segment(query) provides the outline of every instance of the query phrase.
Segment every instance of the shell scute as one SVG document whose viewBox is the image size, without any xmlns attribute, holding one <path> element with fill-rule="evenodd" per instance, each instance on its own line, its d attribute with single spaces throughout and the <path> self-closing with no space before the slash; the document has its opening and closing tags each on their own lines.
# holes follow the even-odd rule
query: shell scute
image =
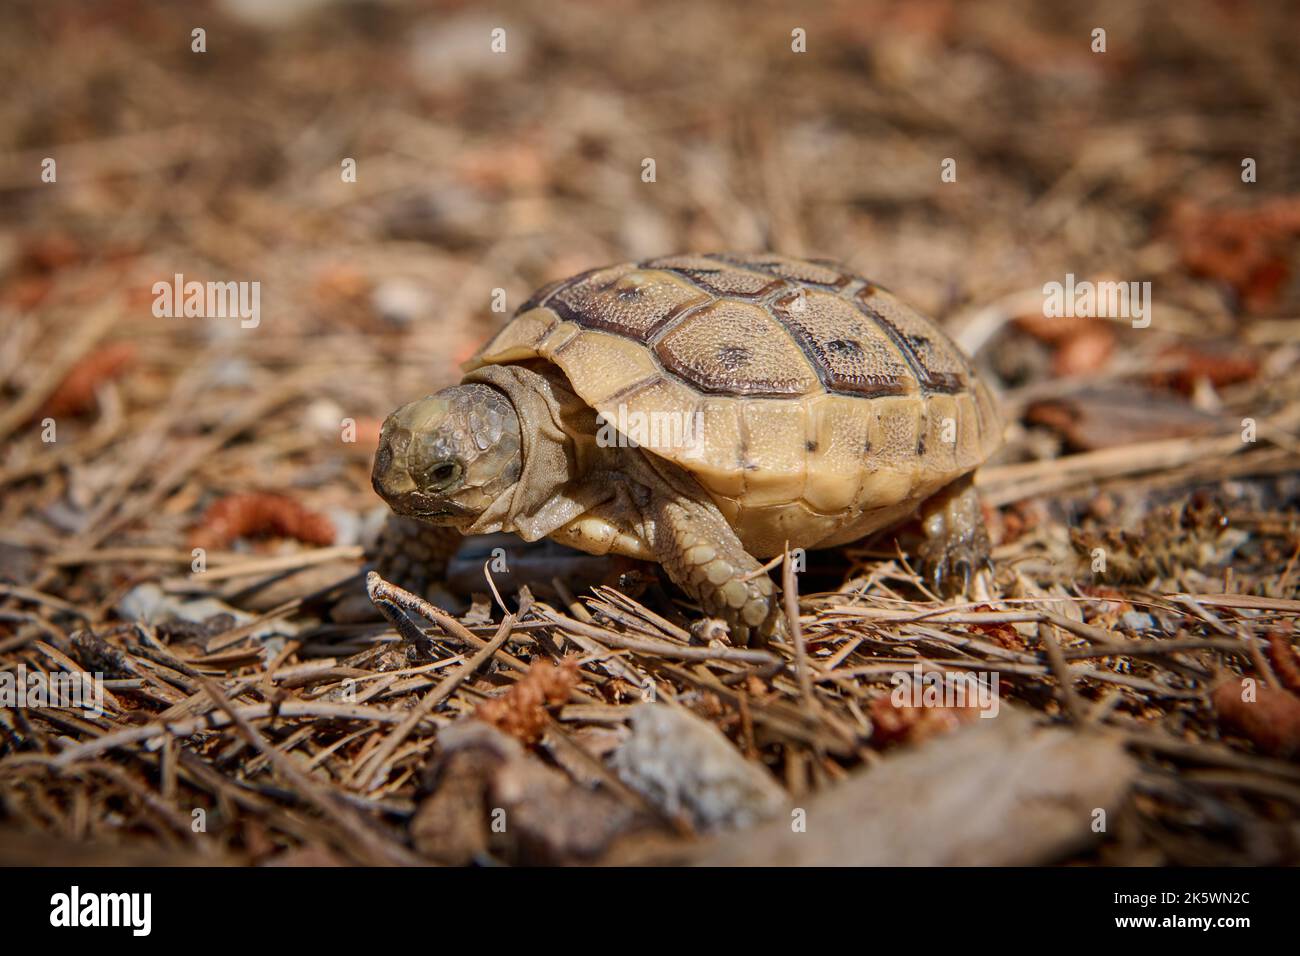
<svg viewBox="0 0 1300 956">
<path fill-rule="evenodd" d="M 544 359 L 560 368 L 578 395 L 611 422 L 633 412 L 653 425 L 659 417 L 697 418 L 700 441 L 673 441 L 644 449 L 676 464 L 697 478 L 755 556 L 777 554 L 787 541 L 797 545 L 847 541 L 906 516 L 916 502 L 983 463 L 1000 442 L 1001 426 L 992 397 L 963 355 L 938 326 L 882 288 L 832 261 L 797 259 L 771 254 L 679 255 L 593 270 L 539 291 L 466 367 Z"/>
<path fill-rule="evenodd" d="M 879 325 L 872 322 L 848 301 L 837 295 L 823 291 L 802 289 L 776 299 L 772 304 L 773 313 L 792 331 L 823 373 L 823 380 L 828 390 L 870 396 L 915 394 L 918 390 L 917 380 L 907 360 L 895 342 Z"/>
<path fill-rule="evenodd" d="M 725 254 L 714 258 L 749 269 L 760 271 L 796 284 L 819 286 L 839 290 L 853 282 L 852 274 L 835 263 L 815 260 L 801 260 L 769 254 Z"/>
<path fill-rule="evenodd" d="M 927 391 L 953 393 L 969 388 L 969 370 L 966 362 L 955 346 L 932 322 L 903 304 L 891 295 L 883 295 L 868 283 L 854 298 L 862 312 L 893 338 L 909 361 L 922 387 Z"/>
<path fill-rule="evenodd" d="M 803 352 L 767 310 L 758 305 L 724 299 L 694 311 L 666 333 L 653 349 L 668 370 L 705 392 L 733 395 L 798 396 L 818 388 L 819 380 Z"/>
<path fill-rule="evenodd" d="M 648 341 L 657 330 L 681 313 L 710 301 L 710 297 L 677 276 L 660 270 L 644 270 L 628 266 L 598 271 L 553 293 L 544 303 L 562 318 L 587 327 L 606 329 L 641 342 Z"/>
<path fill-rule="evenodd" d="M 699 255 L 667 256 L 645 263 L 646 268 L 668 270 L 689 280 L 699 288 L 712 296 L 753 300 L 760 300 L 789 285 L 785 280 L 773 274 L 740 268 L 719 257 Z"/>
</svg>

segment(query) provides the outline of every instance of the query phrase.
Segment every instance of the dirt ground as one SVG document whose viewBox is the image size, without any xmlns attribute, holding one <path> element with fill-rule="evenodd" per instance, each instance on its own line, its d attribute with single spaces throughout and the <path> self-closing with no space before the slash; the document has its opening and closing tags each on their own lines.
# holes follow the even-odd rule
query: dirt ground
<svg viewBox="0 0 1300 956">
<path fill-rule="evenodd" d="M 101 673 L 102 715 L 44 705 L 0 707 L 0 858 L 6 862 L 326 863 L 682 861 L 785 862 L 753 827 L 787 805 L 821 807 L 841 835 L 861 824 L 838 795 L 860 786 L 900 809 L 928 758 L 956 761 L 941 785 L 989 807 L 978 842 L 955 846 L 969 819 L 940 803 L 901 821 L 927 840 L 925 863 L 1292 864 L 1300 861 L 1300 568 L 1300 78 L 1297 4 L 1232 2 L 621 2 L 513 4 L 224 0 L 193 4 L 11 0 L 0 15 L 0 614 L 0 665 L 27 678 Z M 368 482 L 380 422 L 397 405 L 457 381 L 459 365 L 541 284 L 601 265 L 680 251 L 762 250 L 839 260 L 934 316 L 973 357 L 1004 411 L 1006 442 L 978 478 L 996 551 L 972 601 L 939 601 L 914 572 L 911 530 L 812 556 L 790 608 L 800 639 L 759 651 L 729 648 L 654 568 L 514 545 L 498 601 L 479 570 L 494 541 L 463 557 L 423 605 L 420 639 L 409 641 L 371 611 L 363 572 L 385 509 Z M 997 674 L 1008 722 L 971 720 L 971 707 L 896 706 L 892 676 L 920 672 Z M 1135 283 L 1149 290 L 1145 315 L 1044 317 L 1048 283 Z M 227 317 L 167 315 L 156 286 L 188 281 L 257 284 L 258 309 Z M 803 862 L 900 863 L 898 854 L 809 841 Z M 680 767 L 710 764 L 736 786 L 719 795 Z M 1042 820 L 1025 809 L 1040 791 L 1060 795 L 1062 811 Z M 686 723 L 666 731 L 641 707 L 651 697 Z M 748 833 L 744 859 L 715 848 Z"/>
</svg>

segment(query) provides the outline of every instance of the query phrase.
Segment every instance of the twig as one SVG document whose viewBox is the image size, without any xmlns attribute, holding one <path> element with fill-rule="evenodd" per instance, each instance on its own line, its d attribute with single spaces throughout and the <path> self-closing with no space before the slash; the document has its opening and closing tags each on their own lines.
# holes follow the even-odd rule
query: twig
<svg viewBox="0 0 1300 956">
<path fill-rule="evenodd" d="M 495 636 L 460 668 L 445 677 L 434 689 L 424 696 L 403 721 L 387 736 L 374 753 L 371 762 L 374 768 L 362 786 L 362 790 L 375 790 L 387 774 L 389 761 L 393 754 L 427 714 L 448 698 L 460 684 L 490 660 L 510 635 L 516 618 L 508 613 L 503 619 Z"/>
</svg>

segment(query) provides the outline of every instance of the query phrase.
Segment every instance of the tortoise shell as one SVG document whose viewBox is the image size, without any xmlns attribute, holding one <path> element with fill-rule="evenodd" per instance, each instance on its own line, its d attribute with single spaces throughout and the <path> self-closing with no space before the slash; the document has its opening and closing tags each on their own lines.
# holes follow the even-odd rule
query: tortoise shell
<svg viewBox="0 0 1300 956">
<path fill-rule="evenodd" d="M 934 323 L 882 288 L 834 263 L 764 254 L 679 255 L 598 269 L 546 286 L 520 307 L 512 321 L 465 366 L 546 360 L 562 370 L 577 395 L 616 428 L 626 422 L 668 415 L 700 424 L 692 442 L 644 444 L 644 449 L 683 467 L 703 485 L 755 555 L 779 553 L 786 541 L 798 546 L 826 546 L 847 541 L 905 517 L 923 498 L 979 466 L 1000 443 L 1001 427 L 991 396 L 959 349 Z"/>
</svg>

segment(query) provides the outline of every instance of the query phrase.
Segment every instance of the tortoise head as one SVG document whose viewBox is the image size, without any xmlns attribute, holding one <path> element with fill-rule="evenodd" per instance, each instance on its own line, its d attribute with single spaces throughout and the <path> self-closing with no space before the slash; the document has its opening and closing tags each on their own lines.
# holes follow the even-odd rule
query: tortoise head
<svg viewBox="0 0 1300 956">
<path fill-rule="evenodd" d="M 470 525 L 501 493 L 518 481 L 522 464 L 519 420 L 512 405 L 503 393 L 482 383 L 456 385 L 399 408 L 384 421 L 372 473 L 372 486 L 396 513 L 441 525 Z"/>
</svg>

